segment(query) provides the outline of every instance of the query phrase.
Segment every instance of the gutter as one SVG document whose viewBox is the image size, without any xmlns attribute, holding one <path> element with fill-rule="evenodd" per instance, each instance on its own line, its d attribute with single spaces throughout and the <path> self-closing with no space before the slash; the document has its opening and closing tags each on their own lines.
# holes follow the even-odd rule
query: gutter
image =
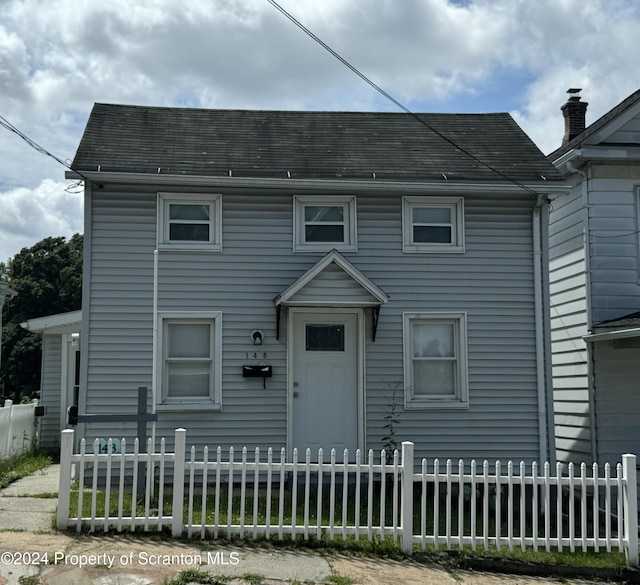
<svg viewBox="0 0 640 585">
<path fill-rule="evenodd" d="M 99 171 L 81 171 L 82 175 L 72 171 L 67 171 L 64 178 L 79 180 L 86 179 L 96 184 L 99 190 L 101 183 L 114 183 L 140 185 L 165 185 L 169 184 L 190 186 L 244 188 L 258 188 L 264 191 L 271 189 L 294 188 L 300 190 L 317 190 L 338 189 L 343 190 L 347 187 L 355 189 L 365 189 L 369 191 L 379 191 L 400 190 L 404 193 L 444 192 L 509 193 L 522 191 L 522 187 L 504 181 L 495 183 L 479 182 L 455 182 L 446 180 L 438 181 L 418 181 L 414 182 L 383 180 L 372 178 L 367 180 L 357 179 L 300 179 L 284 177 L 280 178 L 260 178 L 217 176 L 181 175 Z M 523 184 L 527 188 L 545 195 L 560 195 L 570 190 L 562 181 L 547 181 L 541 177 L 540 181 Z"/>
</svg>

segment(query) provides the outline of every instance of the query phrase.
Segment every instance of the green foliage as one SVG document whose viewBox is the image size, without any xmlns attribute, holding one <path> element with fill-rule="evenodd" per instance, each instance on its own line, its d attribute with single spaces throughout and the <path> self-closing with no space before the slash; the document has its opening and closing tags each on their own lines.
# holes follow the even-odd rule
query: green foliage
<svg viewBox="0 0 640 585">
<path fill-rule="evenodd" d="M 164 581 L 164 585 L 188 585 L 194 583 L 209 585 L 224 585 L 228 583 L 230 579 L 227 577 L 215 577 L 204 571 L 196 569 L 188 569 L 180 572 L 177 576 L 172 579 Z"/>
<path fill-rule="evenodd" d="M 392 455 L 394 451 L 398 448 L 396 437 L 397 431 L 397 427 L 400 423 L 400 413 L 403 397 L 401 383 L 397 383 L 393 385 L 391 398 L 385 410 L 383 429 L 385 429 L 385 434 L 382 438 L 383 448 L 387 453 Z"/>
<path fill-rule="evenodd" d="M 25 320 L 81 309 L 81 299 L 83 239 L 82 234 L 76 234 L 67 241 L 64 237 L 46 238 L 30 248 L 25 248 L 5 265 L 0 263 L 0 274 L 4 271 L 11 287 L 18 293 L 14 298 L 6 302 L 3 311 L 2 354 L 0 377 L 0 395 L 6 395 L 18 403 L 22 397 L 34 398 L 40 386 L 41 354 L 41 338 L 23 329 L 20 325 Z"/>
<path fill-rule="evenodd" d="M 241 577 L 244 581 L 248 582 L 251 585 L 261 585 L 264 580 L 264 576 L 260 575 L 261 574 L 250 573 L 246 573 L 241 576 Z"/>
<path fill-rule="evenodd" d="M 51 459 L 45 455 L 36 450 L 31 450 L 13 456 L 8 458 L 0 459 L 0 488 L 4 488 L 14 481 L 37 471 L 51 464 Z"/>
</svg>

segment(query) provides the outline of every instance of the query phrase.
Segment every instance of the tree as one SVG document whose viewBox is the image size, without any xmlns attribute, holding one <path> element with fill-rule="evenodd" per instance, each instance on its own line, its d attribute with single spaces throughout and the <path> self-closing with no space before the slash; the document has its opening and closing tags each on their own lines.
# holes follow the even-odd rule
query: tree
<svg viewBox="0 0 640 585">
<path fill-rule="evenodd" d="M 25 248 L 7 262 L 6 271 L 10 286 L 17 292 L 16 296 L 5 304 L 3 315 L 2 355 L 0 377 L 0 394 L 10 395 L 17 402 L 22 398 L 33 398 L 40 386 L 41 359 L 41 338 L 23 329 L 19 324 L 29 319 L 81 309 L 81 301 L 83 235 L 76 234 L 67 241 L 64 237 L 46 238 L 30 248 Z"/>
</svg>

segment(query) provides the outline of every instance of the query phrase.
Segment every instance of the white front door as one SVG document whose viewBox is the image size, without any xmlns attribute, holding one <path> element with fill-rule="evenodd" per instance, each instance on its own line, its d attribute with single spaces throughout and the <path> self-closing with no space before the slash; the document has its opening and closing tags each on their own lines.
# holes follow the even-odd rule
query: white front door
<svg viewBox="0 0 640 585">
<path fill-rule="evenodd" d="M 319 447 L 323 449 L 325 461 L 329 459 L 330 450 L 335 448 L 341 460 L 344 448 L 348 449 L 352 460 L 359 442 L 362 380 L 360 350 L 360 333 L 361 314 L 360 310 L 346 309 L 309 310 L 291 308 L 290 315 L 289 355 L 291 359 L 289 386 L 291 405 L 291 448 L 297 447 L 302 460 L 306 448 L 310 449 L 315 461 Z"/>
</svg>

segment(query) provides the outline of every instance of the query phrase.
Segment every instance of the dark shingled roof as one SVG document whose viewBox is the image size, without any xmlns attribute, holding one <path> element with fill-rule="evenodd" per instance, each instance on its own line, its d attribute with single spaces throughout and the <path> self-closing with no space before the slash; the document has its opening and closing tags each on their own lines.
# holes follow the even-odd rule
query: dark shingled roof
<svg viewBox="0 0 640 585">
<path fill-rule="evenodd" d="M 618 318 L 605 321 L 596 324 L 596 327 L 608 327 L 612 328 L 627 327 L 636 327 L 640 326 L 640 312 L 635 312 Z"/>
<path fill-rule="evenodd" d="M 377 180 L 423 181 L 432 180 L 500 182 L 504 179 L 444 140 L 409 115 L 400 113 L 380 113 L 218 110 L 95 104 L 72 165 L 73 170 L 110 172 L 213 176 L 228 176 L 230 170 L 233 177 L 280 178 L 309 179 L 372 179 L 374 173 Z M 489 114 L 417 114 L 420 118 L 459 146 L 511 178 L 519 182 L 560 181 L 561 177 L 535 145 L 507 113 Z"/>
</svg>

